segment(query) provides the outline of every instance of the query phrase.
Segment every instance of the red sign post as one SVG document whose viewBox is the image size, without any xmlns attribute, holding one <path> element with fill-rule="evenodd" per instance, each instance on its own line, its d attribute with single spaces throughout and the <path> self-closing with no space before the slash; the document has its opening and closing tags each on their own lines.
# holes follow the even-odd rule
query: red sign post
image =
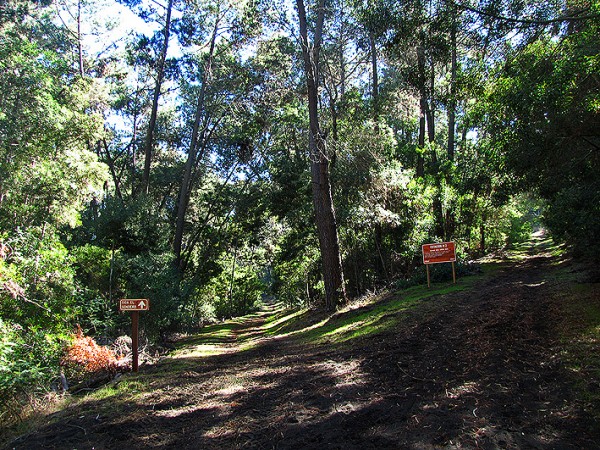
<svg viewBox="0 0 600 450">
<path fill-rule="evenodd" d="M 138 353 L 139 327 L 139 311 L 145 311 L 149 310 L 150 303 L 148 299 L 120 299 L 119 306 L 120 311 L 130 311 L 132 314 L 132 372 L 138 372 L 138 363 L 139 357 Z"/>
<path fill-rule="evenodd" d="M 430 278 L 429 265 L 439 263 L 452 263 L 453 282 L 456 283 L 455 264 L 456 259 L 455 244 L 454 242 L 443 242 L 439 243 L 425 244 L 422 246 L 423 262 L 426 266 L 428 287 L 430 287 Z"/>
</svg>

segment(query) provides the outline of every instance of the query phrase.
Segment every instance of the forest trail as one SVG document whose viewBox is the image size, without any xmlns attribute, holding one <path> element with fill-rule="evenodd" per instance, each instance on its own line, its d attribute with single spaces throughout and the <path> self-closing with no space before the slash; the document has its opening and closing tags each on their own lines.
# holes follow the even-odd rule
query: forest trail
<svg viewBox="0 0 600 450">
<path fill-rule="evenodd" d="M 553 256 L 538 242 L 518 256 L 487 264 L 491 269 L 463 291 L 440 293 L 420 299 L 403 308 L 391 307 L 403 292 L 385 296 L 376 303 L 348 309 L 331 316 L 313 311 L 289 311 L 272 304 L 253 316 L 209 327 L 207 332 L 188 338 L 177 352 L 154 365 L 143 367 L 138 375 L 126 374 L 119 382 L 46 418 L 39 428 L 11 442 L 7 448 L 113 449 L 124 448 L 233 449 L 237 448 L 270 449 L 427 449 L 438 448 L 589 449 L 600 448 L 600 434 L 593 415 L 599 412 L 597 399 L 584 398 L 577 385 L 597 383 L 598 372 L 574 367 L 567 339 L 575 333 L 584 337 L 582 321 L 563 307 L 573 299 L 600 307 L 600 294 L 598 280 L 586 280 L 574 263 Z M 377 319 L 368 321 L 378 311 Z"/>
</svg>

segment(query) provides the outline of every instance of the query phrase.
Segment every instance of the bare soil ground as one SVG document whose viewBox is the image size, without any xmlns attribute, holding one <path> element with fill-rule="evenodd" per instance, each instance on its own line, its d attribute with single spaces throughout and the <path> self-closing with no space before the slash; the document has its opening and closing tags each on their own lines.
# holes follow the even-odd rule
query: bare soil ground
<svg viewBox="0 0 600 450">
<path fill-rule="evenodd" d="M 391 313 L 396 322 L 391 330 L 342 343 L 310 343 L 299 333 L 272 337 L 264 336 L 264 325 L 274 311 L 267 311 L 236 323 L 232 333 L 189 342 L 190 347 L 212 344 L 219 354 L 196 357 L 191 350 L 142 368 L 139 376 L 127 375 L 122 379 L 126 389 L 116 385 L 104 395 L 91 398 L 48 417 L 41 427 L 12 441 L 7 448 L 26 449 L 130 449 L 153 448 L 200 449 L 431 449 L 436 448 L 589 449 L 600 448 L 600 431 L 593 414 L 600 408 L 581 396 L 580 383 L 598 383 L 586 373 L 574 370 L 565 351 L 565 339 L 577 326 L 577 319 L 564 312 L 564 302 L 571 298 L 573 279 L 566 280 L 557 274 L 570 272 L 547 253 L 505 263 L 491 276 L 484 277 L 472 290 L 431 297 L 406 311 Z M 281 331 L 298 331 L 327 317 L 322 313 L 312 312 L 281 325 Z M 597 281 L 589 295 L 586 301 L 600 303 Z M 241 349 L 240 341 L 255 343 L 252 348 Z"/>
</svg>

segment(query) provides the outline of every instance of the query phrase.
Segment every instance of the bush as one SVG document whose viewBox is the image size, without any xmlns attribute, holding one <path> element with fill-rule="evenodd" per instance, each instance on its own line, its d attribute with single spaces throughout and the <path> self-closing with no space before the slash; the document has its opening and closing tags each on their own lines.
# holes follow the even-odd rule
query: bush
<svg viewBox="0 0 600 450">
<path fill-rule="evenodd" d="M 427 280 L 426 265 L 419 265 L 416 269 L 411 277 L 407 279 L 403 279 L 395 281 L 395 287 L 398 289 L 406 289 L 413 286 L 427 284 Z M 452 281 L 452 265 L 448 263 L 443 264 L 430 264 L 430 279 L 433 284 L 439 282 L 442 283 Z M 457 278 L 481 272 L 478 264 L 474 263 L 458 262 L 455 263 L 455 272 Z"/>
<path fill-rule="evenodd" d="M 575 185 L 558 192 L 550 202 L 544 216 L 544 222 L 550 229 L 554 237 L 572 244 L 576 253 L 600 259 L 595 244 L 600 242 L 600 219 L 600 181 L 579 186 Z"/>
<path fill-rule="evenodd" d="M 109 347 L 98 345 L 93 338 L 84 335 L 82 329 L 78 326 L 76 333 L 72 337 L 72 343 L 66 347 L 65 352 L 60 364 L 65 370 L 68 379 L 78 382 L 83 382 L 101 375 L 101 377 L 114 375 L 120 369 L 124 369 L 124 355 L 116 355 Z"/>
<path fill-rule="evenodd" d="M 0 320 L 0 406 L 0 422 L 7 423 L 19 418 L 23 413 L 25 405 L 51 390 L 52 383 L 58 378 L 58 367 L 63 346 L 68 339 L 66 335 L 47 333 L 38 329 L 25 330 L 18 324 Z"/>
</svg>

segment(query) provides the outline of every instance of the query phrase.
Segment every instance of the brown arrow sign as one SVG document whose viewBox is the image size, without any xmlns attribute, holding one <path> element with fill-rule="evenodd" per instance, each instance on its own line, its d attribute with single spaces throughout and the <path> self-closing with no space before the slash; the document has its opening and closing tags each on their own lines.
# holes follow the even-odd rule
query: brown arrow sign
<svg viewBox="0 0 600 450">
<path fill-rule="evenodd" d="M 132 316 L 132 372 L 138 372 L 138 343 L 139 311 L 148 311 L 150 303 L 149 299 L 120 299 L 119 306 L 120 311 L 130 311 Z"/>
<path fill-rule="evenodd" d="M 119 306 L 119 311 L 145 311 L 149 310 L 150 303 L 148 299 L 120 299 Z"/>
</svg>

